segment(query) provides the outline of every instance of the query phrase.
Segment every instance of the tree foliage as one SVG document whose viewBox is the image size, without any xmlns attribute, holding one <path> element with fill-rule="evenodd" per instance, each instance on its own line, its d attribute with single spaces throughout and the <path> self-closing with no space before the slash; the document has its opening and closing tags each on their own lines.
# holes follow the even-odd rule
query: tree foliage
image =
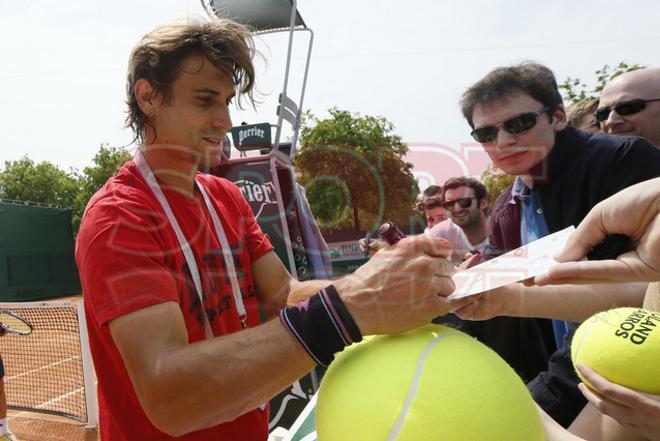
<svg viewBox="0 0 660 441">
<path fill-rule="evenodd" d="M 0 173 L 0 199 L 37 203 L 73 209 L 73 229 L 77 232 L 84 209 L 91 196 L 132 156 L 125 149 L 101 145 L 99 150 L 93 159 L 94 166 L 85 167 L 81 173 L 74 169 L 66 171 L 51 163 L 46 161 L 37 164 L 27 156 L 15 161 L 5 161 L 4 169 Z"/>
<path fill-rule="evenodd" d="M 567 77 L 559 86 L 560 91 L 569 105 L 587 99 L 598 99 L 605 85 L 618 76 L 624 73 L 640 69 L 647 67 L 637 63 L 633 64 L 629 64 L 625 62 L 620 62 L 613 67 L 606 64 L 595 72 L 596 82 L 594 86 L 590 87 L 584 82 L 578 78 Z"/>
<path fill-rule="evenodd" d="M 75 198 L 78 190 L 77 181 L 74 172 L 66 172 L 48 161 L 37 164 L 26 156 L 16 161 L 5 161 L 4 169 L 0 174 L 0 198 L 8 200 L 21 201 L 27 201 L 63 207 L 73 207 Z"/>
<path fill-rule="evenodd" d="M 489 202 L 491 210 L 494 203 L 501 194 L 513 183 L 515 176 L 509 175 L 500 169 L 491 164 L 487 168 L 481 175 L 481 179 L 488 191 L 490 198 Z"/>
<path fill-rule="evenodd" d="M 93 166 L 84 167 L 82 175 L 81 173 L 78 178 L 79 190 L 75 199 L 73 218 L 74 231 L 77 233 L 84 210 L 89 200 L 105 183 L 108 179 L 114 175 L 125 162 L 131 158 L 131 154 L 125 149 L 118 147 L 112 147 L 106 144 L 102 144 L 99 150 L 93 159 Z"/>
<path fill-rule="evenodd" d="M 407 222 L 414 213 L 414 201 L 419 190 L 412 174 L 412 165 L 402 160 L 408 149 L 399 136 L 393 133 L 394 126 L 383 117 L 368 116 L 332 108 L 328 119 L 320 119 L 308 112 L 305 116 L 301 133 L 301 147 L 295 160 L 296 170 L 300 173 L 299 182 L 305 187 L 312 210 L 321 226 L 339 228 L 351 227 L 357 230 L 377 227 L 385 219 Z"/>
</svg>

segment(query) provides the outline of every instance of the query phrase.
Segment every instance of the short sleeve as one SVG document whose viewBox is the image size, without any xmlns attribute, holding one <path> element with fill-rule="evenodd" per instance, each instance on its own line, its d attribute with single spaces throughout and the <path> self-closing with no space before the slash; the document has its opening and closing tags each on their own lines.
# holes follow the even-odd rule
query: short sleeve
<svg viewBox="0 0 660 441">
<path fill-rule="evenodd" d="M 87 211 L 77 239 L 76 250 L 76 259 L 80 273 L 84 297 L 93 308 L 93 315 L 100 326 L 122 315 L 150 306 L 168 301 L 177 301 L 176 277 L 166 265 L 167 253 L 162 251 L 168 247 L 156 233 L 169 224 L 159 221 L 158 214 L 146 213 L 147 209 L 134 203 L 113 201 L 111 199 L 97 204 Z"/>
</svg>

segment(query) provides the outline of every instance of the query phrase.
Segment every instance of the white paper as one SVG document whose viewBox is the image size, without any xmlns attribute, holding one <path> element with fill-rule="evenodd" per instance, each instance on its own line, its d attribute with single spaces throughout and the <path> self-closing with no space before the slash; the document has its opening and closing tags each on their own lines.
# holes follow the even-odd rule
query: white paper
<svg viewBox="0 0 660 441">
<path fill-rule="evenodd" d="M 553 257 L 563 250 L 567 240 L 576 228 L 572 226 L 544 237 L 498 257 L 457 273 L 452 277 L 456 287 L 454 292 L 447 298 L 453 300 L 477 294 L 536 276 L 548 270 L 550 266 L 557 263 Z"/>
</svg>

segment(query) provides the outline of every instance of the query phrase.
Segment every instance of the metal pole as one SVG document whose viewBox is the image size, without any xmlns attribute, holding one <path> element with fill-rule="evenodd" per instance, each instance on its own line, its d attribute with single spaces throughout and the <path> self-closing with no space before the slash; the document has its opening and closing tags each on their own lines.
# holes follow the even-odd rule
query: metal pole
<svg viewBox="0 0 660 441">
<path fill-rule="evenodd" d="M 294 31 L 296 21 L 297 7 L 297 0 L 292 0 L 292 8 L 290 21 L 289 34 L 288 48 L 284 82 L 283 88 L 281 95 L 286 95 L 288 84 L 289 75 L 292 51 L 292 47 Z M 278 150 L 280 142 L 282 129 L 283 118 L 281 112 L 279 113 L 278 118 L 276 137 L 273 148 L 274 150 Z"/>
</svg>

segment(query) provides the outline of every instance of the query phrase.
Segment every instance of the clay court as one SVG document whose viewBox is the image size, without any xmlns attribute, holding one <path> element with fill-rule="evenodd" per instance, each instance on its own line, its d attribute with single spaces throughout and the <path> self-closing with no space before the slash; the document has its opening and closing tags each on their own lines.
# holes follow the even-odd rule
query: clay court
<svg viewBox="0 0 660 441">
<path fill-rule="evenodd" d="M 8 420 L 11 431 L 21 440 L 58 441 L 89 441 L 98 439 L 96 428 L 85 428 L 96 425 L 97 413 L 94 380 L 86 345 L 81 346 L 80 332 L 82 323 L 78 320 L 81 297 L 74 297 L 51 302 L 1 303 L 0 308 L 12 311 L 27 319 L 34 327 L 33 333 L 26 336 L 8 334 L 0 339 L 0 350 L 5 366 L 5 383 L 8 406 Z M 87 388 L 85 381 L 87 375 Z"/>
</svg>

